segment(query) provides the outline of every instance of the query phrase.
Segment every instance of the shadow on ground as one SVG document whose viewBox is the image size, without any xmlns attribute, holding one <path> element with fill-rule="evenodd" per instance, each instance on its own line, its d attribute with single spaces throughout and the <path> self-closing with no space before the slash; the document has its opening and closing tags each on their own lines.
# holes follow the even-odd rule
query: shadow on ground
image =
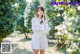
<svg viewBox="0 0 80 54">
<path fill-rule="evenodd" d="M 20 40 L 22 42 L 31 41 L 31 38 L 24 38 Z"/>
<path fill-rule="evenodd" d="M 33 54 L 33 52 L 29 50 L 25 49 L 20 49 L 18 48 L 15 50 L 16 51 L 11 54 Z"/>
</svg>

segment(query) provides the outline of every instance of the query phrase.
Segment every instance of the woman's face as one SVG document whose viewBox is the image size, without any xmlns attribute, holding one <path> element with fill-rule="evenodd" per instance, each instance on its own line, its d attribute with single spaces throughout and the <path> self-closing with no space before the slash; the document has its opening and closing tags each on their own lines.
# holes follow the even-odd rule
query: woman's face
<svg viewBox="0 0 80 54">
<path fill-rule="evenodd" d="M 43 15 L 43 12 L 39 7 L 38 11 L 38 15 L 41 16 Z"/>
</svg>

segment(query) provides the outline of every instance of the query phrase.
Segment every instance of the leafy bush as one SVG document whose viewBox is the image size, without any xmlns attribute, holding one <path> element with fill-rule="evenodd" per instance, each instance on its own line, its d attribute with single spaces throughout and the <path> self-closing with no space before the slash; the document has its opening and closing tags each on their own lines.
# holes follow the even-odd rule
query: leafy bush
<svg viewBox="0 0 80 54">
<path fill-rule="evenodd" d="M 14 31 L 14 26 L 13 25 L 16 19 L 16 16 L 13 9 L 11 5 L 15 3 L 15 0 L 1 0 L 0 3 L 1 4 L 0 7 L 0 41 L 1 43 L 2 39 L 12 32 Z"/>
</svg>

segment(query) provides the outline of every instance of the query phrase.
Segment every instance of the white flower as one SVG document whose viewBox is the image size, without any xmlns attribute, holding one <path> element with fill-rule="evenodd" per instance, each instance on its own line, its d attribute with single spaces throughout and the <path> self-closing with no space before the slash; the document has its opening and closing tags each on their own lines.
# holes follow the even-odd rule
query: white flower
<svg viewBox="0 0 80 54">
<path fill-rule="evenodd" d="M 56 11 L 58 9 L 55 8 L 54 10 Z"/>
<path fill-rule="evenodd" d="M 67 52 L 71 52 L 73 50 L 69 48 L 65 51 Z"/>
<path fill-rule="evenodd" d="M 73 35 L 69 33 L 68 35 L 69 39 L 73 39 Z"/>
<path fill-rule="evenodd" d="M 61 35 L 62 34 L 59 30 L 56 34 L 57 35 Z"/>
<path fill-rule="evenodd" d="M 53 5 L 53 7 L 57 7 L 57 5 Z"/>
<path fill-rule="evenodd" d="M 70 11 L 73 11 L 73 9 L 70 9 Z"/>
<path fill-rule="evenodd" d="M 60 12 L 57 16 L 58 18 L 60 16 Z"/>
<path fill-rule="evenodd" d="M 77 8 L 80 12 L 80 6 L 79 6 Z"/>
<path fill-rule="evenodd" d="M 53 5 L 53 8 L 54 6 L 56 11 L 58 9 L 57 5 Z"/>
<path fill-rule="evenodd" d="M 14 4 L 15 7 L 19 7 L 19 4 L 17 3 Z"/>
<path fill-rule="evenodd" d="M 55 26 L 55 29 L 58 29 L 59 27 L 60 26 Z"/>
<path fill-rule="evenodd" d="M 62 28 L 65 29 L 67 27 L 64 25 L 62 25 Z"/>
<path fill-rule="evenodd" d="M 63 10 L 63 8 L 60 8 L 60 10 Z"/>
<path fill-rule="evenodd" d="M 67 16 L 64 16 L 64 19 L 67 19 Z"/>
<path fill-rule="evenodd" d="M 67 6 L 70 7 L 70 4 Z"/>
<path fill-rule="evenodd" d="M 78 48 L 78 45 L 76 43 L 72 43 L 71 47 L 74 49 L 74 48 Z"/>
<path fill-rule="evenodd" d="M 66 30 L 64 30 L 64 33 L 68 34 L 68 31 Z"/>
<path fill-rule="evenodd" d="M 68 26 L 72 25 L 72 23 L 67 23 Z"/>
<path fill-rule="evenodd" d="M 80 38 L 77 39 L 80 40 Z"/>
<path fill-rule="evenodd" d="M 26 24 L 26 20 L 24 20 L 24 24 L 25 28 L 27 25 Z"/>
<path fill-rule="evenodd" d="M 29 3 L 33 0 L 26 0 L 26 2 L 30 2 Z"/>
</svg>

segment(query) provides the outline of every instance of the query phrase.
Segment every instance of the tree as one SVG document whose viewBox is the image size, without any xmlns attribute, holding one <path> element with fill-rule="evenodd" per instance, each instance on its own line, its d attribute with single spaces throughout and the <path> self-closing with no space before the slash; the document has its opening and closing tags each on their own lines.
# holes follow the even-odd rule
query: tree
<svg viewBox="0 0 80 54">
<path fill-rule="evenodd" d="M 51 5 L 51 2 L 56 2 L 52 0 L 46 0 L 45 2 L 46 14 L 46 15 L 49 20 L 49 24 L 51 27 L 50 35 L 54 37 L 54 33 L 58 30 L 55 30 L 55 26 L 59 25 L 62 21 L 63 23 L 63 19 L 64 21 L 62 14 L 64 9 L 61 5 L 60 7 Z"/>
<path fill-rule="evenodd" d="M 0 41 L 1 43 L 2 39 L 6 37 L 6 36 L 14 31 L 14 25 L 13 27 L 15 20 L 16 22 L 16 16 L 12 7 L 12 6 L 15 2 L 15 0 L 0 0 L 0 5 L 1 3 L 0 8 Z"/>
</svg>

